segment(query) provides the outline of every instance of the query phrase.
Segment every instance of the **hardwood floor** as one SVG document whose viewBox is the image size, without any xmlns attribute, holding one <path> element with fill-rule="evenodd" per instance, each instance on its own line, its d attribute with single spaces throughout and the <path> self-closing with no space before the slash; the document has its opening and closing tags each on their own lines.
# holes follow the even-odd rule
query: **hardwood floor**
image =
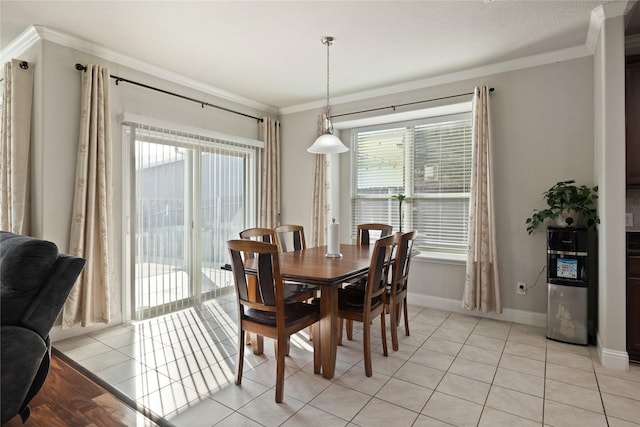
<svg viewBox="0 0 640 427">
<path fill-rule="evenodd" d="M 103 388 L 66 363 L 53 353 L 50 370 L 46 381 L 42 388 L 30 404 L 31 415 L 24 425 L 18 415 L 1 426 L 3 427 L 92 427 L 137 426 L 154 427 L 158 425 L 133 409 Z"/>
</svg>

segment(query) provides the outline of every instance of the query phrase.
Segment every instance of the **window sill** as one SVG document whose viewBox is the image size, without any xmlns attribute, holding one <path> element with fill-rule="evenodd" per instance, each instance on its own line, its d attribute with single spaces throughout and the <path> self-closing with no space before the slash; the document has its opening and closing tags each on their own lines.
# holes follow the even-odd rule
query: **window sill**
<svg viewBox="0 0 640 427">
<path fill-rule="evenodd" d="M 446 264 L 463 265 L 465 264 L 467 258 L 466 254 L 454 253 L 437 252 L 429 251 L 420 251 L 420 254 L 415 255 L 414 260 L 418 262 L 433 262 Z"/>
</svg>

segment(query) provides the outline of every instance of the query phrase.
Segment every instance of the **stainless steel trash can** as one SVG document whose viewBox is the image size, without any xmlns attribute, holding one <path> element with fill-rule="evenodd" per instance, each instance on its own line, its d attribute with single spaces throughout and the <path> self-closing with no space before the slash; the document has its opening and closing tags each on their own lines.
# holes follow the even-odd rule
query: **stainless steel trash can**
<svg viewBox="0 0 640 427">
<path fill-rule="evenodd" d="M 552 339 L 575 344 L 588 344 L 588 289 L 586 285 L 572 286 L 568 286 L 548 283 L 547 337 Z"/>
</svg>

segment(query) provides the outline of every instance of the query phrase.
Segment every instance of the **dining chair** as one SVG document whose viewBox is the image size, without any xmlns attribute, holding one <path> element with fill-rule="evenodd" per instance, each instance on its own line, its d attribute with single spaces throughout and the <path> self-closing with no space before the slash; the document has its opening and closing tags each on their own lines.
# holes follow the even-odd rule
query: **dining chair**
<svg viewBox="0 0 640 427">
<path fill-rule="evenodd" d="M 275 234 L 272 228 L 254 227 L 243 230 L 239 234 L 241 239 L 265 242 L 275 244 Z M 255 336 L 253 340 L 250 334 L 247 330 L 246 335 L 246 342 L 253 347 L 254 354 L 263 354 L 263 336 Z M 255 283 L 251 283 L 256 279 L 252 276 L 248 277 L 249 285 L 248 283 L 249 289 L 250 297 L 257 298 L 258 293 L 255 287 Z M 253 254 L 250 253 L 246 255 L 253 258 Z"/>
<path fill-rule="evenodd" d="M 300 225 L 282 225 L 275 227 L 276 242 L 279 247 L 281 252 L 287 252 L 300 250 L 306 248 L 306 244 L 304 232 L 304 227 Z"/>
<path fill-rule="evenodd" d="M 390 285 L 387 285 L 387 293 L 385 303 L 390 314 L 390 319 L 392 343 L 392 347 L 394 351 L 398 351 L 398 329 L 400 318 L 400 306 L 403 305 L 404 324 L 406 336 L 410 336 L 407 302 L 407 285 L 412 252 L 417 232 L 415 231 L 401 233 L 397 233 L 395 253 L 390 273 L 391 276 Z"/>
<path fill-rule="evenodd" d="M 241 385 L 243 369 L 245 331 L 272 338 L 276 341 L 276 393 L 275 400 L 278 404 L 283 401 L 284 387 L 285 357 L 290 336 L 318 321 L 320 317 L 320 305 L 284 300 L 284 286 L 279 267 L 278 248 L 276 244 L 244 240 L 228 240 L 228 245 L 238 304 L 238 347 L 235 384 Z M 257 258 L 256 282 L 262 299 L 257 302 L 250 297 L 244 261 L 251 258 Z M 320 356 L 318 346 L 314 344 L 314 373 L 320 373 Z M 318 337 L 313 343 L 319 343 Z M 316 335 L 319 328 L 314 328 Z"/>
<path fill-rule="evenodd" d="M 269 228 L 257 227 L 249 228 L 244 230 L 239 233 L 241 239 L 253 240 L 258 241 L 275 244 L 275 233 L 273 229 Z"/>
<path fill-rule="evenodd" d="M 371 345 L 370 323 L 379 315 L 381 324 L 381 333 L 384 356 L 387 356 L 386 328 L 384 311 L 385 307 L 386 289 L 391 256 L 396 242 L 396 235 L 390 235 L 376 241 L 372 256 L 364 290 L 357 287 L 347 287 L 338 289 L 338 318 L 347 320 L 363 322 L 363 348 L 365 364 L 365 373 L 367 377 L 372 376 Z"/>
<path fill-rule="evenodd" d="M 392 233 L 392 226 L 388 224 L 380 223 L 366 223 L 357 225 L 357 239 L 356 244 L 364 246 L 370 245 L 371 241 L 374 241 L 379 238 L 384 237 Z"/>
<path fill-rule="evenodd" d="M 284 282 L 284 298 L 288 301 L 307 301 L 316 297 L 317 291 L 316 287 L 303 284 Z M 257 241 L 276 244 L 276 237 L 275 230 L 270 228 L 256 227 L 243 230 L 239 234 L 241 239 Z M 262 354 L 263 348 L 263 340 L 261 336 L 257 336 L 255 340 L 251 340 L 247 332 L 247 342 L 254 345 L 254 354 Z M 253 254 L 247 252 L 246 256 L 253 257 Z M 312 335 L 312 331 L 310 327 L 309 334 L 310 340 Z M 250 282 L 255 278 L 249 277 Z M 249 288 L 253 288 L 252 283 Z M 255 294 L 256 292 L 251 289 Z"/>
<path fill-rule="evenodd" d="M 386 237 L 392 233 L 392 225 L 381 223 L 366 223 L 357 225 L 357 232 L 356 245 L 368 246 L 373 242 L 382 237 Z M 352 321 L 348 320 L 346 322 L 346 334 L 348 340 L 352 340 L 353 334 L 353 325 Z M 354 286 L 364 287 L 364 283 L 366 282 L 366 277 L 350 282 L 352 283 L 346 286 Z"/>
</svg>

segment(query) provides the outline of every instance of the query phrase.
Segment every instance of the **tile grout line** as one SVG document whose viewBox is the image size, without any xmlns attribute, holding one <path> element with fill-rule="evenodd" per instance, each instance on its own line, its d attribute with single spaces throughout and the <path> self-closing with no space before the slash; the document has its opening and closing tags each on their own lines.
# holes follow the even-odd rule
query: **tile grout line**
<svg viewBox="0 0 640 427">
<path fill-rule="evenodd" d="M 500 363 L 504 354 L 505 349 L 508 341 L 509 336 L 513 327 L 513 323 L 510 323 L 509 331 L 505 340 L 505 343 L 500 354 L 500 357 L 496 366 L 492 380 L 486 397 L 479 417 L 476 426 L 479 426 L 481 420 L 486 408 L 487 408 L 487 403 L 493 387 Z M 516 414 L 511 414 L 514 415 Z"/>
<path fill-rule="evenodd" d="M 592 367 L 594 374 L 598 391 L 598 392 L 602 406 L 603 411 L 607 427 L 609 427 L 610 423 L 609 422 L 609 418 L 607 414 L 606 406 L 605 406 L 601 388 L 600 389 L 600 384 L 597 373 L 596 372 L 595 366 L 593 362 L 593 358 L 591 356 Z"/>
</svg>

